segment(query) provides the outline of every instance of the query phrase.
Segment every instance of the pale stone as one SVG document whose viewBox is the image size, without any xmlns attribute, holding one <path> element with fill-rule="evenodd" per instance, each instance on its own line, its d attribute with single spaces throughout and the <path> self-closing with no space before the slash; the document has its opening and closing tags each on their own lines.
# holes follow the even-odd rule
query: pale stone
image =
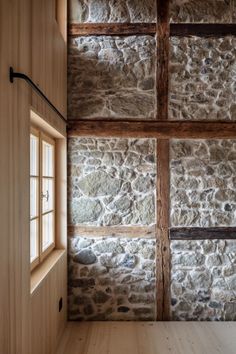
<svg viewBox="0 0 236 354">
<path fill-rule="evenodd" d="M 236 97 L 236 93 L 234 89 L 236 77 L 234 77 L 235 63 L 235 39 L 232 35 L 220 38 L 181 37 L 171 37 L 170 56 L 170 69 L 169 116 L 171 120 L 219 120 L 234 121 L 236 117 L 232 102 L 235 102 Z M 204 11 L 208 8 L 204 5 Z M 212 7 L 209 7 L 209 11 L 212 11 Z M 225 65 L 225 58 L 227 62 Z"/>
<path fill-rule="evenodd" d="M 90 22 L 94 23 L 107 22 L 151 22 L 155 22 L 156 14 L 155 8 L 156 4 L 154 0 L 147 0 L 144 2 L 140 0 L 120 0 L 119 2 L 114 0 L 109 1 L 107 0 L 70 0 L 69 13 L 69 21 L 74 23 L 79 22 Z"/>
<path fill-rule="evenodd" d="M 103 208 L 99 200 L 93 200 L 89 199 L 81 198 L 77 201 L 73 201 L 72 215 L 72 219 L 75 224 L 90 222 L 96 221 L 99 216 L 101 215 Z"/>
<path fill-rule="evenodd" d="M 95 197 L 100 196 L 111 195 L 115 195 L 119 192 L 121 185 L 121 181 L 117 179 L 112 178 L 106 173 L 102 171 L 97 171 L 93 173 L 92 173 L 81 179 L 78 183 L 79 188 L 80 188 L 85 195 Z"/>
</svg>

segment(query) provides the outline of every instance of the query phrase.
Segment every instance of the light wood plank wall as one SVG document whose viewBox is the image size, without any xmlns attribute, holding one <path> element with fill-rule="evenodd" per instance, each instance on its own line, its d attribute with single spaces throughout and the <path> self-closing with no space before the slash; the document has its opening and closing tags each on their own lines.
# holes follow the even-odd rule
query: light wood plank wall
<svg viewBox="0 0 236 354">
<path fill-rule="evenodd" d="M 52 354 L 54 353 L 59 340 L 64 330 L 67 317 L 67 305 L 66 307 L 67 299 L 67 258 L 66 253 L 60 259 L 42 283 L 34 292 L 31 297 L 31 348 L 30 353 L 35 354 Z M 63 306 L 61 312 L 59 312 L 59 301 L 61 297 L 63 300 Z"/>
<path fill-rule="evenodd" d="M 41 89 L 62 114 L 66 117 L 67 105 L 67 89 L 66 85 L 67 75 L 67 45 L 65 40 L 62 35 L 58 22 L 56 21 L 57 11 L 56 0 L 32 0 L 32 76 L 34 81 Z M 33 354 L 50 354 L 54 352 L 58 340 L 65 326 L 67 315 L 67 263 L 66 254 L 57 263 L 40 285 L 34 292 L 31 297 L 31 335 L 30 352 Z M 33 93 L 31 102 L 33 109 L 51 125 L 65 136 L 66 132 L 66 127 L 64 123 L 40 97 Z M 66 198 L 64 185 L 67 175 L 62 173 L 66 171 L 65 140 L 59 139 L 57 143 L 57 149 L 63 150 L 63 156 L 61 155 L 57 165 L 57 170 L 60 174 L 61 179 L 57 188 L 62 189 L 63 193 L 57 203 L 61 204 L 58 218 L 57 233 L 62 233 L 66 228 L 63 215 L 62 201 Z M 60 0 L 60 12 L 66 20 L 66 0 Z M 57 241 L 57 247 L 62 248 L 66 248 L 66 237 Z M 59 314 L 58 303 L 61 296 L 63 299 L 63 308 Z"/>
<path fill-rule="evenodd" d="M 1 228 L 0 235 L 0 282 L 1 286 L 0 295 L 0 353 L 9 354 L 36 354 L 36 345 L 41 349 L 39 354 L 47 354 L 52 353 L 52 348 L 66 320 L 66 257 L 60 260 L 30 298 L 29 231 L 29 152 L 30 108 L 32 107 L 48 120 L 56 128 L 65 134 L 66 129 L 64 123 L 39 98 L 33 97 L 27 83 L 17 79 L 12 85 L 9 81 L 9 67 L 13 66 L 15 70 L 23 72 L 32 77 L 49 98 L 65 116 L 66 112 L 66 45 L 53 14 L 56 0 L 0 0 L 0 147 L 0 194 L 1 198 L 0 221 Z M 64 307 L 62 312 L 58 313 L 58 300 L 59 296 L 64 296 Z M 34 329 L 31 334 L 32 323 Z M 40 348 L 38 339 L 41 343 Z"/>
<path fill-rule="evenodd" d="M 9 82 L 9 65 L 30 74 L 30 30 L 30 0 L 8 1 L 0 0 L 0 121 L 0 209 L 0 302 L 0 353 L 9 354 L 29 354 L 29 344 L 28 340 L 29 326 L 28 320 L 29 316 L 30 289 L 29 284 L 30 279 L 29 266 L 29 183 L 29 161 L 26 157 L 29 150 L 29 92 L 24 83 L 18 82 L 13 85 Z"/>
<path fill-rule="evenodd" d="M 56 18 L 57 14 L 57 9 L 56 2 L 60 2 L 60 12 L 63 13 L 66 20 L 66 0 L 63 0 L 64 4 L 64 8 L 61 0 L 32 0 L 32 76 L 35 82 L 62 114 L 66 117 L 67 105 L 67 44 L 61 32 L 61 22 L 57 22 Z M 65 125 L 52 110 L 39 96 L 34 93 L 32 95 L 32 105 L 39 115 L 43 117 L 53 126 L 61 131 Z"/>
</svg>

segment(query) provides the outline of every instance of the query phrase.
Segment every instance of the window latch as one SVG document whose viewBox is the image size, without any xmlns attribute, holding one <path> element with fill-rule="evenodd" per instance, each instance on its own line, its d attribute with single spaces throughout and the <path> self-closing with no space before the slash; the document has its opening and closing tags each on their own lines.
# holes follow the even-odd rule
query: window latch
<svg viewBox="0 0 236 354">
<path fill-rule="evenodd" d="M 46 200 L 47 203 L 49 199 L 49 191 L 47 190 L 45 194 L 43 192 L 41 195 L 42 200 L 44 197 Z"/>
</svg>

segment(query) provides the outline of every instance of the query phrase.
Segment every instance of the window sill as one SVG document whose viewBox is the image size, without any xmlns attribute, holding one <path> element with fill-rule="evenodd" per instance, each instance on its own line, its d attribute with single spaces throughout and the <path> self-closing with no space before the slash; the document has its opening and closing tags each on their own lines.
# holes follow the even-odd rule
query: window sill
<svg viewBox="0 0 236 354">
<path fill-rule="evenodd" d="M 42 282 L 47 276 L 59 260 L 63 257 L 66 252 L 66 250 L 62 249 L 64 250 L 56 250 L 52 251 L 50 255 L 38 266 L 32 271 L 30 281 L 31 282 L 30 287 L 30 292 L 32 296 L 34 292 Z"/>
</svg>

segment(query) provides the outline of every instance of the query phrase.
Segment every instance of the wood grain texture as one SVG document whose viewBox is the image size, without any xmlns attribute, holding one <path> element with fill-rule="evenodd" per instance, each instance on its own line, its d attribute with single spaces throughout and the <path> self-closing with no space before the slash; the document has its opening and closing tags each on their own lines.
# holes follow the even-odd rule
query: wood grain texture
<svg viewBox="0 0 236 354">
<path fill-rule="evenodd" d="M 169 66 L 169 11 L 169 0 L 157 0 L 157 33 L 156 31 L 157 48 L 156 61 L 157 59 L 156 78 L 157 106 L 157 119 L 161 121 L 168 120 L 168 96 Z"/>
<path fill-rule="evenodd" d="M 156 35 L 156 23 L 79 23 L 68 24 L 68 35 L 74 37 L 82 36 L 99 35 L 139 35 L 137 34 Z M 213 24 L 201 23 L 178 23 L 180 24 L 170 23 L 170 36 L 177 36 L 182 37 L 189 36 L 193 36 L 210 37 L 208 36 L 220 37 L 230 35 L 236 35 L 236 24 Z"/>
<path fill-rule="evenodd" d="M 67 289 L 65 285 L 67 281 L 67 260 L 66 253 L 58 260 L 58 261 L 36 289 L 34 291 L 31 297 L 30 305 L 31 313 L 31 334 L 30 338 L 31 344 L 31 349 L 30 353 L 35 354 L 52 354 L 54 353 L 59 340 L 65 328 L 67 315 Z M 63 300 L 63 306 L 61 312 L 59 312 L 59 301 L 61 297 Z"/>
<path fill-rule="evenodd" d="M 196 227 L 192 228 L 192 227 L 185 228 L 179 227 L 181 228 L 175 227 L 177 228 L 171 228 L 169 231 L 169 235 L 171 240 L 200 240 L 227 239 L 235 239 L 236 241 L 236 227 L 212 227 L 208 228 Z"/>
<path fill-rule="evenodd" d="M 20 81 L 12 85 L 9 81 L 9 66 L 11 65 L 29 74 L 30 62 L 30 0 L 19 1 L 15 0 L 9 1 L 0 0 L 0 93 L 0 193 L 1 197 L 0 220 L 1 229 L 0 236 L 0 282 L 1 286 L 0 295 L 0 353 L 9 354 L 30 354 L 28 343 L 29 327 L 28 319 L 29 315 L 29 216 L 29 161 L 26 157 L 29 150 L 29 93 L 24 83 Z"/>
<path fill-rule="evenodd" d="M 56 354 L 105 354 L 103 353 L 116 354 L 126 353 L 133 354 L 155 354 L 159 353 L 164 354 L 217 354 L 235 354 L 236 340 L 235 332 L 236 326 L 236 322 L 226 322 L 222 323 L 216 322 L 212 323 L 208 322 L 96 322 L 90 323 L 86 322 L 80 323 L 72 322 L 68 324 L 65 332 L 59 343 Z"/>
<path fill-rule="evenodd" d="M 157 320 L 169 320 L 170 316 L 169 312 L 170 310 L 170 255 L 169 232 L 169 140 L 159 140 L 157 143 L 157 257 L 156 261 L 157 267 Z"/>
<path fill-rule="evenodd" d="M 190 36 L 211 37 L 221 37 L 231 35 L 236 35 L 236 24 L 221 24 L 207 23 L 209 24 L 203 23 L 182 23 L 180 24 L 171 24 L 170 27 L 170 36 L 186 37 Z"/>
<path fill-rule="evenodd" d="M 85 237 L 89 238 L 100 237 L 107 237 L 130 238 L 155 238 L 155 234 L 156 226 L 99 226 L 101 227 L 96 226 L 92 227 L 93 226 L 76 226 L 68 225 L 68 233 L 70 237 L 77 236 Z"/>
<path fill-rule="evenodd" d="M 156 31 L 156 24 L 154 23 L 99 23 L 75 23 L 68 26 L 68 35 L 76 37 L 80 36 L 99 35 L 115 35 L 119 36 L 126 35 L 140 35 L 144 34 L 155 35 Z"/>
<path fill-rule="evenodd" d="M 67 109 L 67 50 L 66 43 L 61 33 L 60 28 L 56 20 L 56 11 L 55 0 L 33 0 L 32 3 L 32 73 L 32 79 L 41 89 L 58 110 L 66 117 Z M 36 94 L 32 91 L 32 107 L 45 119 L 55 128 L 62 129 L 64 123 L 60 121 L 56 113 Z M 60 17 L 60 21 L 62 21 L 62 17 Z"/>
<path fill-rule="evenodd" d="M 129 121 L 120 120 L 122 121 L 92 120 L 71 121 L 68 131 L 69 137 L 76 136 L 107 137 L 146 138 L 171 139 L 175 138 L 178 139 L 227 139 L 236 138 L 236 122 L 194 122 L 164 121 Z"/>
</svg>

